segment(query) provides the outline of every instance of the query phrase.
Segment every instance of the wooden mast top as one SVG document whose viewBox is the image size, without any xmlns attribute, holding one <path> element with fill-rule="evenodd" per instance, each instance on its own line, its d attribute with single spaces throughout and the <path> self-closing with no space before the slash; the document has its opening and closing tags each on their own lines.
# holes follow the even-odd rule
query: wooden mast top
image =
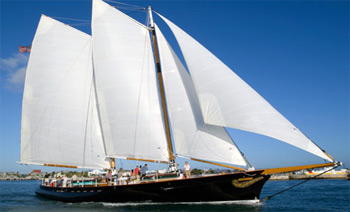
<svg viewBox="0 0 350 212">
<path fill-rule="evenodd" d="M 169 158 L 171 162 L 175 162 L 173 147 L 171 139 L 169 121 L 166 103 L 166 99 L 165 94 L 163 81 L 162 77 L 161 70 L 159 55 L 158 46 L 156 38 L 155 30 L 154 29 L 154 25 L 151 6 L 148 7 L 148 12 L 150 24 L 152 35 L 153 44 L 155 57 L 156 63 L 158 80 L 162 106 L 162 110 L 163 114 L 167 141 L 169 156 Z"/>
</svg>

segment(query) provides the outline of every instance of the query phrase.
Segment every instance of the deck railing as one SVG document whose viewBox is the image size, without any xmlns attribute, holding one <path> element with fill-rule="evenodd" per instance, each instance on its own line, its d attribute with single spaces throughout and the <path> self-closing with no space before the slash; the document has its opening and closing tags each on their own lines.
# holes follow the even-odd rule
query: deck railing
<svg viewBox="0 0 350 212">
<path fill-rule="evenodd" d="M 160 175 L 156 172 L 154 175 L 147 175 L 142 177 L 140 176 L 135 176 L 135 179 L 128 176 L 123 176 L 119 177 L 114 175 L 109 182 L 107 178 L 79 178 L 73 181 L 72 178 L 43 178 L 41 184 L 41 185 L 53 187 L 88 187 L 111 186 L 118 186 L 123 185 L 136 184 L 152 182 L 158 182 L 164 180 L 177 179 L 181 176 L 180 173 L 173 173 L 173 175 L 169 175 L 169 177 L 165 178 L 164 175 Z"/>
</svg>

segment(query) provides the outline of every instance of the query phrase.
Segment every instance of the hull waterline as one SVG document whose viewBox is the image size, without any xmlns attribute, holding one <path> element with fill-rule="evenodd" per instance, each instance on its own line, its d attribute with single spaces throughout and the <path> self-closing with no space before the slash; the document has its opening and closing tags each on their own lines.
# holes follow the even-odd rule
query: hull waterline
<svg viewBox="0 0 350 212">
<path fill-rule="evenodd" d="M 157 182 L 153 182 L 115 186 L 81 187 L 68 187 L 64 188 L 58 187 L 50 187 L 41 185 L 39 189 L 36 190 L 36 194 L 43 197 L 55 200 L 66 202 L 138 202 L 142 201 L 163 202 L 196 202 L 219 201 L 252 200 L 260 198 L 260 193 L 264 184 L 271 177 L 268 175 L 260 175 L 261 172 L 249 172 L 249 176 L 247 173 L 237 173 L 221 175 L 199 177 L 195 178 Z"/>
</svg>

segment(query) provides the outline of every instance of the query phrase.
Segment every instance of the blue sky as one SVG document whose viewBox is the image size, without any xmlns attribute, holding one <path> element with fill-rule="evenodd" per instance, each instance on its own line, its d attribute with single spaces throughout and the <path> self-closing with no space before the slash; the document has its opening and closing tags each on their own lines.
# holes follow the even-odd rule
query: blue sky
<svg viewBox="0 0 350 212">
<path fill-rule="evenodd" d="M 336 159 L 345 163 L 348 169 L 350 163 L 349 152 L 349 1 L 122 1 L 132 4 L 145 7 L 149 5 L 183 29 L 206 47 L 255 89 L 289 120 Z M 18 45 L 27 45 L 31 43 L 41 14 L 56 17 L 91 20 L 91 0 L 61 1 L 8 1 L 0 0 L 1 18 L 0 69 L 1 79 L 0 171 L 19 171 L 25 173 L 35 168 L 52 170 L 47 168 L 32 166 L 21 166 L 15 163 L 20 160 L 20 127 L 22 98 L 25 68 L 29 54 L 18 54 Z M 267 137 L 229 129 L 230 134 L 240 148 L 255 167 L 263 168 L 318 163 L 322 163 L 322 160 L 287 144 Z M 170 31 L 158 17 L 154 18 L 178 54 L 180 54 L 179 49 Z M 68 20 L 58 19 L 90 34 L 89 26 Z M 129 14 L 144 24 L 146 16 L 144 12 Z M 136 162 L 119 161 L 117 165 L 135 166 Z M 209 168 L 209 165 L 191 162 L 193 167 Z M 127 14 L 132 11 L 124 10 Z M 179 160 L 181 165 L 184 160 Z"/>
</svg>

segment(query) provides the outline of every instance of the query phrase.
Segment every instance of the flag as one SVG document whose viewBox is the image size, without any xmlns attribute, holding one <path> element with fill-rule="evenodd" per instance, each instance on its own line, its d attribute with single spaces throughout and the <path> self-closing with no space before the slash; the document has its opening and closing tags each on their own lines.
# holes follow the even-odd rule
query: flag
<svg viewBox="0 0 350 212">
<path fill-rule="evenodd" d="M 27 45 L 29 46 L 19 46 L 19 51 L 20 53 L 31 52 L 31 45 Z"/>
</svg>

